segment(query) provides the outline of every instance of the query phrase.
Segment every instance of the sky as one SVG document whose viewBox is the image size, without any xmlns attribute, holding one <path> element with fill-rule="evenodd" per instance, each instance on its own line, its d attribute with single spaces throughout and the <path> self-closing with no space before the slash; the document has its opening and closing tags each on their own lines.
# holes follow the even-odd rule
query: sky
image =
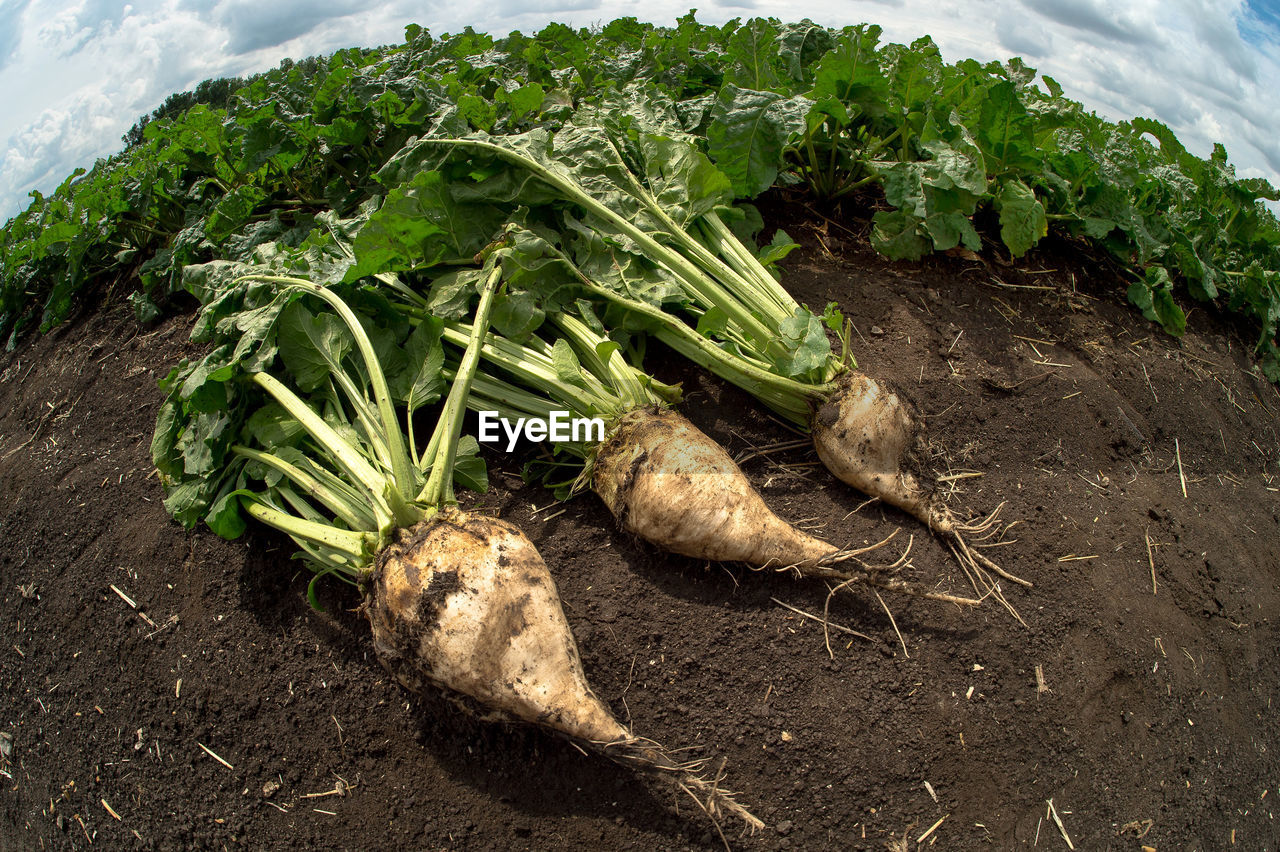
<svg viewBox="0 0 1280 852">
<path fill-rule="evenodd" d="M 627 16 L 667 25 L 696 5 L 700 22 L 718 24 L 735 17 L 769 16 L 788 21 L 807 18 L 832 27 L 867 22 L 883 26 L 885 41 L 907 42 L 931 34 L 950 63 L 970 56 L 984 62 L 1017 56 L 1064 86 L 1065 94 L 1112 120 L 1149 115 L 1169 125 L 1189 149 L 1204 157 L 1216 141 L 1225 144 L 1240 177 L 1263 177 L 1280 187 L 1280 0 L 755 0 L 493 0 L 475 5 L 445 0 L 213 0 L 79 0 L 0 0 L 0 222 L 25 209 L 32 189 L 48 194 L 74 169 L 121 150 L 121 135 L 174 92 L 190 89 L 204 79 L 252 74 L 276 66 L 282 58 L 326 54 L 343 47 L 401 43 L 405 24 L 418 23 L 437 35 L 470 27 L 500 36 L 514 29 L 532 33 L 552 21 L 584 27 Z"/>
</svg>

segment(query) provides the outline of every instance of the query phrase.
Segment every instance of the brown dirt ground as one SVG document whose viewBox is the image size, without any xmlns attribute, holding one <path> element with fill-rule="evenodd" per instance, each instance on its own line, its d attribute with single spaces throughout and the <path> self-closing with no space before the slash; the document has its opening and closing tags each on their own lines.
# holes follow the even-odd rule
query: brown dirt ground
<svg viewBox="0 0 1280 852">
<path fill-rule="evenodd" d="M 524 526 L 551 564 L 593 688 L 638 733 L 725 763 L 726 781 L 769 827 L 731 843 L 741 849 L 1067 848 L 1045 805 L 1050 799 L 1077 850 L 1279 849 L 1280 736 L 1271 707 L 1280 694 L 1275 615 L 1280 611 L 1280 393 L 1253 374 L 1246 338 L 1199 309 L 1181 342 L 1165 337 L 1122 304 L 1113 275 L 1065 242 L 1013 264 L 945 256 L 919 264 L 889 264 L 867 250 L 864 222 L 847 227 L 786 207 L 772 212 L 806 247 L 788 259 L 787 285 L 813 305 L 836 299 L 854 323 L 861 368 L 904 386 L 927 413 L 939 472 L 982 474 L 952 480 L 955 506 L 982 513 L 1003 502 L 1007 542 L 989 553 L 1036 588 L 1005 587 L 1027 627 L 991 603 L 976 611 L 900 597 L 856 591 L 831 600 L 830 620 L 871 637 L 830 633 L 773 601 L 821 614 L 827 590 L 779 576 L 667 557 L 618 533 L 594 497 L 544 512 L 550 496 L 519 481 L 516 460 L 493 457 L 495 488 L 477 502 Z M 720 846 L 707 821 L 672 790 L 537 731 L 474 722 L 438 695 L 409 696 L 378 668 L 356 598 L 337 585 L 324 589 L 325 612 L 312 611 L 305 596 L 308 577 L 282 540 L 257 532 L 236 543 L 181 529 L 167 518 L 147 456 L 160 379 L 186 350 L 187 315 L 140 332 L 121 308 L 99 310 L 0 359 L 0 747 L 0 848 L 707 849 Z M 914 535 L 912 577 L 966 589 L 947 551 L 901 513 L 872 504 L 824 475 L 809 449 L 755 456 L 743 466 L 776 510 L 842 544 Z M 688 369 L 653 361 L 664 378 L 685 381 L 688 416 L 737 454 L 794 438 L 737 392 Z M 320 797 L 343 778 L 350 793 Z"/>
</svg>

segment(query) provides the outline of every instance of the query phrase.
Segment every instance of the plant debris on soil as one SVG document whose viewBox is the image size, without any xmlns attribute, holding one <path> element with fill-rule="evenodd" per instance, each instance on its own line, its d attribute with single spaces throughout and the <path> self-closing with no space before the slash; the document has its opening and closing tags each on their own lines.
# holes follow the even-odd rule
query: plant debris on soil
<svg viewBox="0 0 1280 852">
<path fill-rule="evenodd" d="M 750 837 L 725 824 L 730 844 L 746 849 L 1280 849 L 1274 808 L 1280 793 L 1276 614 L 1280 609 L 1280 392 L 1257 375 L 1247 338 L 1211 314 L 1192 312 L 1185 339 L 1171 339 L 1130 310 L 1114 275 L 1073 243 L 1049 241 L 1015 264 L 970 254 L 895 265 L 869 251 L 864 229 L 777 201 L 768 215 L 805 246 L 787 259 L 784 284 L 811 306 L 835 300 L 852 321 L 859 368 L 901 386 L 926 413 L 934 467 L 961 516 L 984 515 L 1003 503 L 1004 530 L 982 551 L 1035 587 L 1002 586 L 1025 626 L 993 601 L 976 610 L 856 588 L 836 595 L 788 576 L 667 556 L 617 531 L 604 506 L 588 495 L 562 507 L 518 476 L 523 459 L 489 453 L 492 489 L 469 506 L 519 523 L 536 543 L 554 574 L 591 683 L 620 720 L 660 743 L 693 745 L 688 757 L 724 761 L 724 782 L 768 827 Z M 0 358 L 0 848 L 715 849 L 721 840 L 703 815 L 664 786 L 540 732 L 477 721 L 440 693 L 407 694 L 376 664 L 356 596 L 339 583 L 321 584 L 322 612 L 307 604 L 308 574 L 285 539 L 256 528 L 235 543 L 183 529 L 167 516 L 148 453 L 162 378 L 190 348 L 188 314 L 142 329 L 121 304 L 95 311 Z M 909 578 L 959 594 L 973 593 L 952 556 L 917 523 L 833 480 L 807 446 L 737 390 L 653 351 L 647 366 L 686 389 L 682 412 L 736 455 L 775 512 L 838 545 L 911 542 Z"/>
</svg>

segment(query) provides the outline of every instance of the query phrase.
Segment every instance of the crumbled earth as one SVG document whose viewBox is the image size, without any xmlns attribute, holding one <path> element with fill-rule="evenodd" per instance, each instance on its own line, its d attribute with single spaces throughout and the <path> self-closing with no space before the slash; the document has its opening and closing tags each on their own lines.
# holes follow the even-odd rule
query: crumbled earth
<svg viewBox="0 0 1280 852">
<path fill-rule="evenodd" d="M 982 551 L 1035 587 L 1000 584 L 1016 616 L 990 598 L 977 610 L 858 588 L 837 593 L 790 577 L 666 556 L 619 533 L 594 497 L 555 507 L 548 492 L 519 480 L 522 457 L 490 456 L 494 487 L 474 504 L 524 526 L 552 567 L 593 688 L 637 733 L 703 758 L 768 826 L 751 837 L 722 826 L 736 849 L 1045 849 L 1182 850 L 1280 849 L 1274 811 L 1280 792 L 1277 643 L 1280 602 L 1280 394 L 1253 369 L 1248 335 L 1197 306 L 1181 341 L 1168 338 L 1126 306 L 1116 273 L 1075 243 L 1055 242 L 1016 262 L 989 252 L 894 265 L 868 250 L 865 221 L 777 202 L 766 212 L 805 246 L 786 260 L 785 284 L 811 306 L 837 300 L 854 325 L 853 348 L 862 370 L 897 383 L 926 413 L 934 465 L 957 511 L 974 517 L 999 508 L 1003 526 Z M 477 722 L 440 694 L 408 695 L 374 660 L 357 592 L 338 583 L 320 585 L 320 612 L 307 602 L 308 573 L 285 540 L 257 530 L 232 543 L 170 521 L 148 455 L 160 379 L 186 353 L 190 313 L 141 329 L 121 307 L 99 308 L 0 359 L 0 848 L 717 849 L 722 840 L 688 796 L 538 731 Z M 739 392 L 652 350 L 650 368 L 686 389 L 685 413 L 733 452 L 777 512 L 838 544 L 874 543 L 900 530 L 878 553 L 890 563 L 911 543 L 905 576 L 961 594 L 974 591 L 949 551 L 913 520 L 830 480 L 811 451 Z"/>
</svg>

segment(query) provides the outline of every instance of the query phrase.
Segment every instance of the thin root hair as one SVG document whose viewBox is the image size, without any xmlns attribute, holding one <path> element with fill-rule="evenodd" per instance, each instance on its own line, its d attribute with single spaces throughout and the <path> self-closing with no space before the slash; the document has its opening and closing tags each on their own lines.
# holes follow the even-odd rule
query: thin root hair
<svg viewBox="0 0 1280 852">
<path fill-rule="evenodd" d="M 720 824 L 724 815 L 732 815 L 742 820 L 748 832 L 752 833 L 764 827 L 764 822 L 755 816 L 736 800 L 736 793 L 721 788 L 724 777 L 723 759 L 709 780 L 702 774 L 708 765 L 706 758 L 684 761 L 673 760 L 670 752 L 659 744 L 646 738 L 633 737 L 627 740 L 616 741 L 600 747 L 602 753 L 614 760 L 637 768 L 669 781 L 692 798 L 711 821 L 722 842 L 729 848 Z"/>
<path fill-rule="evenodd" d="M 816 566 L 790 566 L 778 570 L 795 571 L 798 576 L 812 577 L 835 582 L 837 591 L 855 584 L 937 601 L 972 607 L 980 605 L 982 598 L 968 598 L 937 591 L 914 581 L 902 579 L 896 575 L 912 565 L 910 555 L 915 536 L 909 536 L 907 546 L 894 562 L 876 565 L 869 564 L 858 556 L 885 546 L 897 533 L 897 529 L 891 535 L 873 545 L 858 549 L 837 551 L 825 558 Z"/>
<path fill-rule="evenodd" d="M 953 532 L 947 541 L 947 545 L 981 600 L 992 597 L 1024 627 L 1029 627 L 1017 611 L 1004 595 L 998 581 L 993 580 L 990 575 L 978 561 L 981 554 L 975 554 L 967 547 L 962 536 Z M 984 561 L 989 562 L 985 557 L 981 557 Z"/>
</svg>

